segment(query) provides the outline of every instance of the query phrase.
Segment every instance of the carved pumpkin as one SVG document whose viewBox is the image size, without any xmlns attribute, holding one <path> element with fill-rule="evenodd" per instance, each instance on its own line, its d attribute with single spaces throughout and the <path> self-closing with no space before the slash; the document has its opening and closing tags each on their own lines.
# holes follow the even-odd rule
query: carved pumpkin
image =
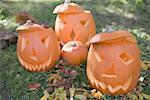
<svg viewBox="0 0 150 100">
<path fill-rule="evenodd" d="M 103 92 L 104 93 L 114 95 L 123 94 L 128 92 L 133 89 L 136 85 L 139 77 L 140 71 L 140 52 L 137 46 L 136 40 L 135 39 L 129 32 L 125 31 L 114 31 L 116 32 L 107 33 L 103 33 L 95 35 L 90 41 L 91 44 L 90 49 L 88 54 L 87 67 L 87 76 L 92 87 L 97 89 Z"/>
<path fill-rule="evenodd" d="M 17 48 L 17 54 L 20 62 L 24 67 L 26 70 L 34 72 L 35 71 L 48 71 L 54 64 L 57 59 L 58 61 L 58 59 L 60 55 L 60 46 L 58 42 L 57 38 L 53 30 L 54 29 L 48 28 L 47 29 L 37 24 L 32 24 L 28 22 L 28 23 L 17 28 L 17 30 L 19 33 Z"/>
<path fill-rule="evenodd" d="M 87 57 L 88 51 L 88 50 L 81 42 L 77 41 L 71 41 L 67 43 L 63 46 L 61 54 L 63 59 L 64 59 L 64 61 L 71 65 L 79 65 L 84 62 L 85 62 Z"/>
<path fill-rule="evenodd" d="M 78 5 L 74 3 L 69 3 L 65 4 L 62 4 L 57 6 L 54 11 L 53 13 L 59 14 L 58 15 L 56 19 L 55 26 L 56 35 L 57 34 L 62 44 L 66 43 L 72 40 L 75 40 L 80 41 L 85 44 L 92 36 L 96 34 L 96 32 L 95 23 L 92 15 L 90 11 L 87 11 L 82 8 Z"/>
</svg>

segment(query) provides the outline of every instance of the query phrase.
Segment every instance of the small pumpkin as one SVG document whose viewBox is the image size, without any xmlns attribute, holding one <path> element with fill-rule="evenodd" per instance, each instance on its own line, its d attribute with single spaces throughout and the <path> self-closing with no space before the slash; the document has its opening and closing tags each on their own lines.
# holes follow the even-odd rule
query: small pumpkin
<svg viewBox="0 0 150 100">
<path fill-rule="evenodd" d="M 61 42 L 61 44 L 64 44 L 72 40 L 80 41 L 84 44 L 94 35 L 96 34 L 96 29 L 94 20 L 92 15 L 90 11 L 85 10 L 77 4 L 68 2 L 70 3 L 68 3 L 62 4 L 57 6 L 54 10 L 53 13 L 58 14 L 55 23 L 55 29 L 56 33 L 58 36 Z"/>
<path fill-rule="evenodd" d="M 61 54 L 63 59 L 64 59 L 64 61 L 71 65 L 79 65 L 84 62 L 85 62 L 87 58 L 88 50 L 81 42 L 77 41 L 71 41 L 67 43 L 63 46 Z"/>
<path fill-rule="evenodd" d="M 107 32 L 95 35 L 90 41 L 91 44 L 90 49 L 88 54 L 87 67 L 87 76 L 92 87 L 97 89 L 103 92 L 104 93 L 114 95 L 123 94 L 128 92 L 132 90 L 136 85 L 139 77 L 140 71 L 140 52 L 138 48 L 137 43 L 134 37 L 127 31 L 122 30 L 120 31 L 116 31 L 107 33 Z"/>
<path fill-rule="evenodd" d="M 57 38 L 55 34 L 55 33 L 52 28 L 47 28 L 47 29 L 37 24 L 31 23 L 29 20 L 27 23 L 17 28 L 17 32 L 19 32 L 19 34 L 17 46 L 17 54 L 20 62 L 25 69 L 32 72 L 39 71 L 47 71 L 51 68 L 52 68 L 54 64 L 58 59 L 60 55 L 60 46 Z"/>
</svg>

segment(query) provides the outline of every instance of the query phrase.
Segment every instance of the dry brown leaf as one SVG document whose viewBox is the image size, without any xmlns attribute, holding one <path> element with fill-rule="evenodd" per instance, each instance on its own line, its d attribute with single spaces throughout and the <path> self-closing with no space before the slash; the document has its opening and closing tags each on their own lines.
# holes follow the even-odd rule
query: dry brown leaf
<svg viewBox="0 0 150 100">
<path fill-rule="evenodd" d="M 33 20 L 31 21 L 35 22 L 35 18 L 34 20 L 33 16 L 31 16 L 28 12 L 22 11 L 23 12 L 18 12 L 16 15 L 16 22 L 22 24 L 23 24 L 28 20 Z"/>
<path fill-rule="evenodd" d="M 140 63 L 142 64 L 141 65 L 143 70 L 147 70 L 150 69 L 150 61 L 144 61 Z"/>
<path fill-rule="evenodd" d="M 39 100 L 47 100 L 49 97 L 50 96 L 48 92 L 46 91 L 48 90 L 44 90 L 44 96 Z"/>
<path fill-rule="evenodd" d="M 42 85 L 39 83 L 29 83 L 27 86 L 29 90 L 36 90 Z"/>
<path fill-rule="evenodd" d="M 96 89 L 93 89 L 91 92 L 92 96 L 97 99 L 101 99 L 102 95 L 103 94 L 99 91 L 96 91 Z"/>
<path fill-rule="evenodd" d="M 75 88 L 74 87 L 69 89 L 70 95 L 70 100 L 74 100 L 73 99 L 75 92 Z"/>
<path fill-rule="evenodd" d="M 150 100 L 150 95 L 146 94 L 147 93 L 142 93 L 142 95 L 145 99 Z"/>
<path fill-rule="evenodd" d="M 49 78 L 48 79 L 48 83 L 50 84 L 54 84 L 61 79 L 63 78 L 58 74 L 51 74 Z"/>
</svg>

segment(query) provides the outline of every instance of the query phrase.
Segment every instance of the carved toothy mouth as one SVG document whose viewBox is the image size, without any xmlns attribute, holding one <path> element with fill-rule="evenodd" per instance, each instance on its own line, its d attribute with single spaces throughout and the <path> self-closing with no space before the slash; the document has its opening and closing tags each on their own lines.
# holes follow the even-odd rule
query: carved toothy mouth
<svg viewBox="0 0 150 100">
<path fill-rule="evenodd" d="M 108 89 L 111 94 L 112 92 L 112 94 L 116 92 L 121 89 L 121 90 L 125 91 L 129 88 L 132 81 L 132 76 L 129 77 L 122 85 L 112 86 L 109 84 L 107 84 L 103 82 L 101 82 L 95 78 L 95 77 L 89 68 L 91 67 L 87 67 L 87 77 L 88 77 L 90 81 L 92 86 L 94 86 L 98 89 L 100 89 L 100 88 L 104 90 Z M 110 77 L 110 76 L 111 75 L 107 76 Z"/>
<path fill-rule="evenodd" d="M 49 61 L 44 62 L 46 63 L 38 64 L 30 64 L 22 60 L 22 59 L 18 53 L 18 58 L 20 62 L 22 65 L 23 66 L 28 70 L 33 71 L 39 71 L 43 70 L 43 71 L 47 69 L 51 63 L 53 54 L 50 54 L 50 56 L 48 60 Z"/>
<path fill-rule="evenodd" d="M 38 60 L 36 56 L 31 56 L 30 58 L 35 61 L 37 61 Z"/>
<path fill-rule="evenodd" d="M 102 77 L 107 78 L 117 78 L 117 75 L 113 75 L 103 74 Z"/>
<path fill-rule="evenodd" d="M 117 91 L 121 89 L 124 91 L 128 89 L 130 85 L 132 80 L 132 76 L 128 78 L 129 79 L 125 81 L 123 85 L 118 85 L 114 87 L 110 85 L 108 85 L 103 82 L 98 82 L 97 80 L 92 82 L 92 84 L 96 86 L 97 87 L 99 87 L 103 89 L 108 89 L 111 93 L 115 93 Z"/>
</svg>

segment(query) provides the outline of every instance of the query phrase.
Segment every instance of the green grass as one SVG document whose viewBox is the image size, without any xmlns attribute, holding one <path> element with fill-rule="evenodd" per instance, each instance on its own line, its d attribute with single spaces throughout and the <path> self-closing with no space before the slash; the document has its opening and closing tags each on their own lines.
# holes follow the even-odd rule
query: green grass
<svg viewBox="0 0 150 100">
<path fill-rule="evenodd" d="M 149 2 L 149 3 L 143 3 L 135 4 L 135 0 L 132 2 L 129 0 L 125 0 L 129 2 L 125 3 L 127 2 L 122 2 L 123 0 L 88 0 L 90 1 L 84 0 L 86 1 L 75 1 L 78 3 L 86 9 L 91 10 L 93 14 L 94 18 L 96 22 L 97 32 L 101 32 L 106 26 L 110 26 L 110 25 L 115 29 L 126 29 L 132 32 L 136 37 L 138 41 L 139 47 L 141 49 L 142 55 L 142 60 L 145 61 L 150 61 L 150 37 L 148 33 L 150 32 L 150 9 L 149 11 L 150 5 L 149 0 L 144 0 L 145 2 Z M 0 51 L 0 100 L 39 100 L 43 95 L 43 91 L 47 88 L 49 87 L 47 83 L 48 75 L 57 71 L 56 67 L 52 70 L 48 72 L 38 73 L 31 73 L 23 69 L 20 64 L 17 58 L 16 53 L 16 46 L 17 45 L 13 44 L 4 50 Z M 52 1 L 54 2 L 48 1 L 50 2 L 40 2 L 36 3 L 30 2 L 1 2 L 0 5 L 1 6 L 3 10 L 2 14 L 7 18 L 12 18 L 15 14 L 17 12 L 25 10 L 31 13 L 39 23 L 45 23 L 52 27 L 54 27 L 54 23 L 55 21 L 56 15 L 52 14 L 52 12 L 56 5 L 57 5 L 63 2 L 61 1 Z M 82 67 L 76 68 L 69 66 L 64 65 L 66 68 L 70 68 L 75 70 L 79 73 L 74 80 L 74 84 L 77 88 L 81 87 L 87 89 L 88 93 L 91 89 L 88 84 L 86 77 L 85 70 L 86 65 L 82 65 Z M 27 88 L 27 84 L 29 84 L 30 83 L 40 83 L 41 85 L 40 89 L 39 90 L 31 91 Z M 143 86 L 143 92 L 149 94 L 150 96 L 150 86 L 147 84 Z M 114 99 L 117 100 L 122 98 L 119 96 L 113 97 L 109 96 L 105 96 L 108 100 L 110 99 Z M 141 74 L 141 76 L 146 74 L 148 72 L 144 70 Z M 133 18 L 129 18 L 126 16 L 130 14 L 133 15 Z M 146 81 L 150 82 L 148 74 L 146 77 Z M 16 29 L 13 25 L 13 31 Z M 115 25 L 111 23 L 116 23 Z M 80 77 L 83 76 L 85 77 Z"/>
<path fill-rule="evenodd" d="M 32 73 L 28 72 L 22 68 L 18 61 L 17 57 L 15 52 L 11 52 L 8 50 L 4 51 L 6 52 L 0 52 L 0 60 L 1 58 L 0 64 L 0 68 L 1 74 L 0 72 L 1 82 L 1 86 L 0 93 L 2 93 L 1 98 L 1 100 L 8 100 L 13 99 L 11 100 L 16 100 L 17 98 L 22 100 L 29 99 L 33 99 L 31 98 L 38 99 L 42 96 L 43 89 L 46 88 L 43 86 L 46 86 L 45 79 L 46 78 L 48 73 Z M 42 84 L 42 86 L 40 90 L 38 91 L 29 91 L 27 87 L 27 83 L 37 82 Z"/>
<path fill-rule="evenodd" d="M 145 0 L 141 3 L 137 3 L 135 2 L 139 0 L 131 0 L 133 1 L 128 0 L 124 0 L 127 2 L 123 2 L 123 0 L 100 0 L 89 1 L 85 0 L 86 1 L 76 0 L 71 0 L 79 4 L 86 9 L 91 11 L 93 14 L 96 21 L 97 28 L 97 32 L 101 32 L 101 29 L 105 27 L 106 25 L 110 25 L 115 22 L 118 25 L 123 26 L 127 28 L 132 28 L 141 29 L 144 31 L 149 33 L 150 31 L 150 27 L 149 29 L 150 21 L 149 23 L 150 17 L 150 10 L 149 12 L 150 7 L 149 4 L 150 4 L 149 0 Z M 52 27 L 54 27 L 54 23 L 56 15 L 51 13 L 54 10 L 55 6 L 63 2 L 64 1 L 57 1 L 33 2 L 29 2 L 23 1 L 25 2 L 8 2 L 0 3 L 0 5 L 4 10 L 4 15 L 9 16 L 9 17 L 15 15 L 16 12 L 23 11 L 27 11 L 33 15 L 37 21 L 37 22 L 42 23 L 48 24 Z"/>
</svg>

